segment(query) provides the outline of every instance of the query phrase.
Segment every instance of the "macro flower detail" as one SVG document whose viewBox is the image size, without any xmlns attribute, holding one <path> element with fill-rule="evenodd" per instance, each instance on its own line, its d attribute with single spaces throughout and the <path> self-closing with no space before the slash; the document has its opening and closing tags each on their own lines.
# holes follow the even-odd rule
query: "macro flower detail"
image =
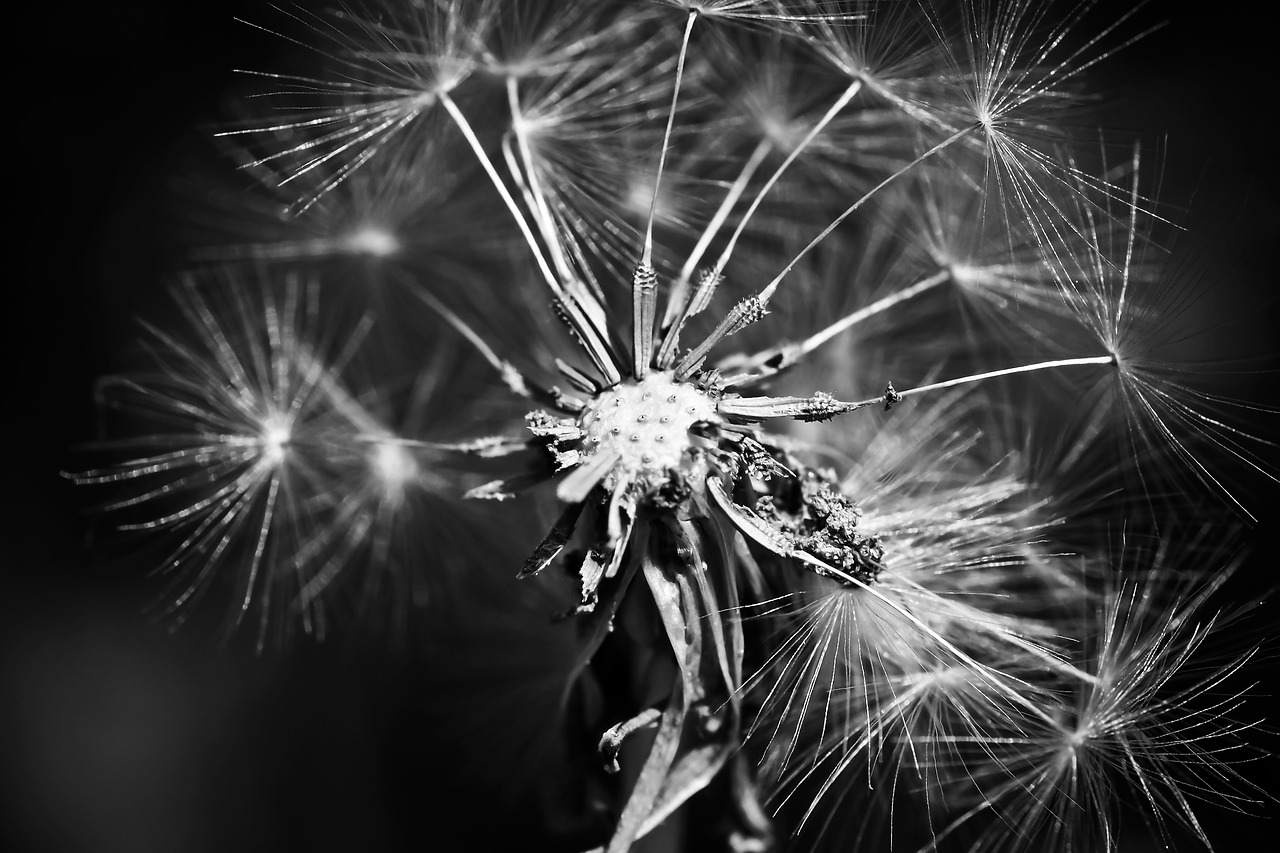
<svg viewBox="0 0 1280 853">
<path fill-rule="evenodd" d="M 268 74 L 280 112 L 223 132 L 269 202 L 247 202 L 242 231 L 196 257 L 235 272 L 190 277 L 179 303 L 196 341 L 157 330 L 160 376 L 120 383 L 135 395 L 133 414 L 154 413 L 178 429 L 105 446 L 143 455 L 71 478 L 127 490 L 107 510 L 152 513 L 124 528 L 177 540 L 165 560 L 182 611 L 220 583 L 233 585 L 232 629 L 258 607 L 258 651 L 275 624 L 298 620 L 318 639 L 344 589 L 391 595 L 403 608 L 455 610 L 443 652 L 485 673 L 501 608 L 490 573 L 546 608 L 538 623 L 506 627 L 534 675 L 511 679 L 537 698 L 538 757 L 558 748 L 573 782 L 547 794 L 544 836 L 556 850 L 619 853 L 632 849 L 1007 851 L 1116 851 L 1121 800 L 1132 799 L 1164 841 L 1174 819 L 1208 846 L 1191 799 L 1201 795 L 1244 808 L 1266 798 L 1231 763 L 1249 727 L 1230 721 L 1244 692 L 1229 684 L 1253 653 L 1199 666 L 1209 627 L 1194 621 L 1223 582 L 1188 583 L 1197 560 L 1231 575 L 1226 543 L 1245 504 L 1193 449 L 1208 442 L 1275 481 L 1236 404 L 1183 384 L 1175 364 L 1150 357 L 1166 298 L 1162 249 L 1150 238 L 1164 211 L 1144 194 L 1137 146 L 1121 166 L 1076 144 L 1068 122 L 1091 67 L 1146 34 L 1130 13 L 1078 34 L 1094 2 L 1058 13 L 1036 1 L 640 0 L 628 3 L 386 0 L 327 13 L 283 11 L 317 55 L 313 72 Z M 469 686 L 479 704 L 511 685 L 478 674 Z M 481 715 L 489 728 L 514 729 L 524 707 Z M 505 753 L 491 772 L 539 777 Z M 1117 560 L 1105 547 L 1119 529 L 1127 541 Z"/>
<path fill-rule="evenodd" d="M 773 478 L 771 494 L 760 497 L 755 513 L 781 532 L 788 542 L 790 551 L 803 551 L 823 564 L 839 571 L 825 573 L 831 577 L 853 576 L 864 582 L 874 581 L 882 567 L 883 549 L 875 537 L 863 535 L 858 530 L 861 513 L 855 505 L 815 471 L 806 471 L 802 480 Z"/>
<path fill-rule="evenodd" d="M 229 638 L 244 621 L 256 619 L 255 647 L 285 644 L 295 626 L 322 637 L 337 612 L 386 608 L 377 618 L 402 632 L 410 603 L 423 600 L 435 582 L 424 582 L 405 561 L 424 556 L 424 543 L 409 531 L 425 513 L 439 514 L 438 498 L 454 478 L 448 459 L 458 451 L 451 443 L 402 438 L 391 427 L 375 400 L 353 393 L 341 376 L 368 330 L 367 321 L 350 331 L 345 348 L 334 350 L 332 332 L 318 327 L 315 289 L 293 280 L 276 289 L 258 282 L 261 292 L 234 274 L 215 281 L 222 292 L 204 296 L 196 278 L 188 278 L 173 294 L 195 338 L 189 343 L 151 327 L 153 369 L 103 380 L 103 399 L 155 432 L 123 441 L 103 441 L 95 449 L 114 458 L 109 466 L 68 475 L 79 484 L 128 489 L 110 498 L 104 508 L 122 519 L 117 527 L 166 543 L 160 563 L 169 580 L 170 597 L 159 605 L 177 624 L 189 619 L 202 598 L 226 598 L 229 614 L 222 629 Z M 427 541 L 447 538 L 427 525 Z"/>
<path fill-rule="evenodd" d="M 570 470 L 558 483 L 556 493 L 561 500 L 576 506 L 595 494 L 607 517 L 605 542 L 594 545 L 586 559 L 609 559 L 606 578 L 615 575 L 627 545 L 626 536 L 638 513 L 656 511 L 674 517 L 707 516 L 713 503 L 729 520 L 759 542 L 763 536 L 775 551 L 805 559 L 818 570 L 834 576 L 850 570 L 872 579 L 881 553 L 874 539 L 856 534 L 858 509 L 811 470 L 799 481 L 792 469 L 805 470 L 751 423 L 765 418 L 790 415 L 800 420 L 823 420 L 844 409 L 828 394 L 786 401 L 724 395 L 718 374 L 698 372 L 678 382 L 677 372 L 664 369 L 602 389 L 577 372 L 565 374 L 583 392 L 595 392 L 588 401 L 571 403 L 563 410 L 578 416 L 560 419 L 539 410 L 528 414 L 528 430 L 544 442 L 557 471 Z M 787 482 L 793 488 L 760 498 L 756 511 L 734 503 L 724 488 L 741 477 Z M 563 518 L 527 565 L 525 576 L 545 567 L 568 539 L 581 509 L 574 507 L 571 515 Z M 595 583 L 584 581 L 584 605 L 595 600 Z M 496 490 L 473 493 L 477 497 L 494 497 L 504 493 Z"/>
</svg>

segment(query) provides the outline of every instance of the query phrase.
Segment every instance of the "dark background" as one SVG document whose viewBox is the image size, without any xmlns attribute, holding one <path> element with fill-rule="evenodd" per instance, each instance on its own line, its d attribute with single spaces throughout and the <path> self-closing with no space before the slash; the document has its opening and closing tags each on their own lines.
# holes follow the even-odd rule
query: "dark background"
<svg viewBox="0 0 1280 853">
<path fill-rule="evenodd" d="M 168 178 L 208 151 L 206 126 L 224 117 L 222 94 L 244 84 L 231 68 L 275 68 L 271 39 L 252 37 L 232 17 L 261 18 L 261 3 L 116 3 L 36 5 L 8 22 L 11 61 L 6 93 L 10 271 L 6 284 L 3 495 L 0 573 L 0 847 L 57 851 L 353 850 L 448 849 L 469 839 L 480 849 L 520 834 L 519 809 L 476 824 L 461 815 L 484 813 L 489 794 L 463 767 L 466 757 L 419 721 L 448 728 L 448 717 L 412 716 L 434 698 L 422 694 L 411 667 L 350 665 L 319 649 L 266 661 L 218 653 L 191 636 L 170 637 L 136 619 L 134 585 L 88 558 L 85 500 L 58 472 L 78 467 L 72 447 L 95 436 L 94 379 L 115 369 L 137 330 L 131 319 L 162 298 L 164 276 L 179 264 L 168 235 Z M 1164 145 L 1164 199 L 1196 197 L 1222 299 L 1251 317 L 1252 330 L 1275 337 L 1279 225 L 1272 28 L 1240 15 L 1235 4 L 1159 4 L 1147 17 L 1167 15 L 1171 25 L 1100 66 L 1097 77 L 1112 103 L 1101 120 L 1107 126 L 1140 131 L 1152 150 Z M 1238 586 L 1242 596 L 1260 595 L 1274 583 L 1276 515 L 1268 510 Z M 1209 829 L 1227 851 L 1246 833 L 1268 831 L 1260 821 L 1212 813 Z M 1254 396 L 1276 403 L 1272 376 L 1252 379 Z M 1275 487 L 1246 484 L 1245 495 L 1264 508 Z M 1276 667 L 1267 664 L 1258 677 L 1271 683 Z"/>
</svg>

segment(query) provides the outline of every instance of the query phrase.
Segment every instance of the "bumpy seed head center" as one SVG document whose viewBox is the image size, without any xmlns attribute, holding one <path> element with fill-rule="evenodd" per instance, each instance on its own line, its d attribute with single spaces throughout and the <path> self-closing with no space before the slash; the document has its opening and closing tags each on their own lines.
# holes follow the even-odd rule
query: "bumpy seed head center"
<svg viewBox="0 0 1280 853">
<path fill-rule="evenodd" d="M 632 480 L 649 479 L 670 468 L 680 468 L 685 451 L 690 447 L 689 429 L 695 422 L 715 419 L 715 404 L 705 393 L 690 384 L 674 381 L 671 371 L 648 374 L 639 382 L 624 382 L 603 392 L 590 402 L 580 417 L 580 427 L 583 433 L 583 455 L 588 458 L 602 452 L 615 452 L 620 456 L 616 471 Z"/>
</svg>

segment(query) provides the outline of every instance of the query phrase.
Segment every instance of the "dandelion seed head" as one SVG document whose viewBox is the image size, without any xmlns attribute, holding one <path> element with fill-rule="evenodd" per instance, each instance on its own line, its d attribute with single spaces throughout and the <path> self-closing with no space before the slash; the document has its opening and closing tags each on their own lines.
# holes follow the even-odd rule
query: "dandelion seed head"
<svg viewBox="0 0 1280 853">
<path fill-rule="evenodd" d="M 373 226 L 367 226 L 353 233 L 347 240 L 347 247 L 350 252 L 380 258 L 389 257 L 398 253 L 401 248 L 400 242 L 392 232 Z"/>
<path fill-rule="evenodd" d="M 374 473 L 389 495 L 398 495 L 418 474 L 418 465 L 410 453 L 399 443 L 392 440 L 384 440 L 376 443 L 370 457 Z"/>
<path fill-rule="evenodd" d="M 975 109 L 976 113 L 975 117 L 977 122 L 988 136 L 993 136 L 997 133 L 996 118 L 994 113 L 988 104 L 983 103 L 977 105 Z"/>
<path fill-rule="evenodd" d="M 651 206 L 654 210 L 655 221 L 666 223 L 678 222 L 681 218 L 681 207 L 677 195 L 669 191 L 669 187 L 664 185 L 657 193 L 656 206 L 654 202 L 654 192 L 655 186 L 653 173 L 646 170 L 634 170 L 625 188 L 621 206 L 626 213 L 637 221 L 642 221 L 648 217 Z M 672 177 L 668 177 L 668 184 Z"/>
<path fill-rule="evenodd" d="M 782 10 L 775 4 L 758 0 L 661 0 L 662 4 L 674 7 L 685 12 L 715 18 L 748 20 L 757 19 L 767 20 L 783 17 Z"/>
<path fill-rule="evenodd" d="M 279 465 L 284 462 L 292 436 L 290 424 L 287 416 L 276 413 L 265 418 L 262 431 L 263 451 L 266 459 L 273 466 Z"/>
<path fill-rule="evenodd" d="M 715 405 L 707 394 L 690 384 L 675 381 L 670 371 L 649 374 L 638 382 L 626 382 L 604 391 L 589 404 L 580 417 L 579 424 L 584 437 L 582 455 L 588 459 L 602 452 L 619 454 L 613 477 L 656 485 L 667 469 L 683 467 L 685 454 L 691 447 L 689 429 L 695 423 L 715 418 Z"/>
<path fill-rule="evenodd" d="M 808 129 L 799 125 L 793 118 L 780 112 L 771 110 L 757 115 L 757 121 L 764 137 L 778 149 L 784 151 L 789 152 L 797 148 L 806 135 Z"/>
<path fill-rule="evenodd" d="M 962 287 L 971 287 L 982 283 L 990 278 L 989 274 L 981 268 L 962 262 L 949 259 L 940 259 L 945 261 L 945 267 L 952 281 Z"/>
<path fill-rule="evenodd" d="M 1074 753 L 1081 751 L 1086 746 L 1093 736 L 1092 732 L 1086 727 L 1081 726 L 1074 729 L 1064 732 L 1063 747 L 1063 751 Z"/>
</svg>

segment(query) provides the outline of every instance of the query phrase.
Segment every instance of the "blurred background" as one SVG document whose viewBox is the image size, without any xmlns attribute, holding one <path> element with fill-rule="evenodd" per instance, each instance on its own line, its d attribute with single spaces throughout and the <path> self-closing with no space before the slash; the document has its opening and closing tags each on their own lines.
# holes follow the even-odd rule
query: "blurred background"
<svg viewBox="0 0 1280 853">
<path fill-rule="evenodd" d="M 0 848 L 17 851 L 148 853 L 164 851 L 427 850 L 537 848 L 537 798 L 502 780 L 517 757 L 459 732 L 469 655 L 508 655 L 523 646 L 518 630 L 501 633 L 483 651 L 459 644 L 430 659 L 310 646 L 265 658 L 218 650 L 197 632 L 170 634 L 147 623 L 139 609 L 152 589 L 136 567 L 97 559 L 92 546 L 103 526 L 86 512 L 91 501 L 58 473 L 83 468 L 74 448 L 98 435 L 94 380 L 121 367 L 138 334 L 133 317 L 161 310 L 168 275 L 181 264 L 169 221 L 175 202 L 170 179 L 213 157 L 209 126 L 228 117 L 226 94 L 246 87 L 234 68 L 277 68 L 280 45 L 233 19 L 262 19 L 264 4 L 247 2 L 45 4 L 25 9 L 8 29 L 19 48 L 10 72 L 9 173 L 18 177 L 8 287 L 6 434 L 0 567 Z M 1162 200 L 1190 200 L 1186 246 L 1224 304 L 1244 318 L 1248 334 L 1276 337 L 1276 249 L 1280 244 L 1272 35 L 1267 27 L 1202 5 L 1162 3 L 1148 17 L 1168 16 L 1170 25 L 1097 67 L 1104 126 L 1139 132 L 1163 170 Z M 1272 508 L 1253 538 L 1253 554 L 1234 586 L 1241 599 L 1265 596 L 1275 583 L 1277 517 Z M 537 733 L 536 721 L 517 721 L 519 694 L 481 668 L 498 706 L 490 725 Z M 1207 826 L 1226 852 L 1237 848 L 1231 839 L 1268 830 L 1261 820 L 1209 811 Z M 1274 374 L 1256 374 L 1241 385 L 1256 399 L 1277 403 Z M 1254 480 L 1240 490 L 1252 506 L 1265 506 L 1277 489 Z M 1265 660 L 1257 672 L 1263 694 L 1274 692 L 1275 665 Z M 1149 850 L 1138 824 L 1126 851 Z M 1274 633 L 1276 609 L 1270 607 L 1257 630 Z M 1263 696 L 1253 712 L 1273 715 L 1277 700 Z M 545 776 L 525 784 L 559 784 L 551 764 Z"/>
</svg>

